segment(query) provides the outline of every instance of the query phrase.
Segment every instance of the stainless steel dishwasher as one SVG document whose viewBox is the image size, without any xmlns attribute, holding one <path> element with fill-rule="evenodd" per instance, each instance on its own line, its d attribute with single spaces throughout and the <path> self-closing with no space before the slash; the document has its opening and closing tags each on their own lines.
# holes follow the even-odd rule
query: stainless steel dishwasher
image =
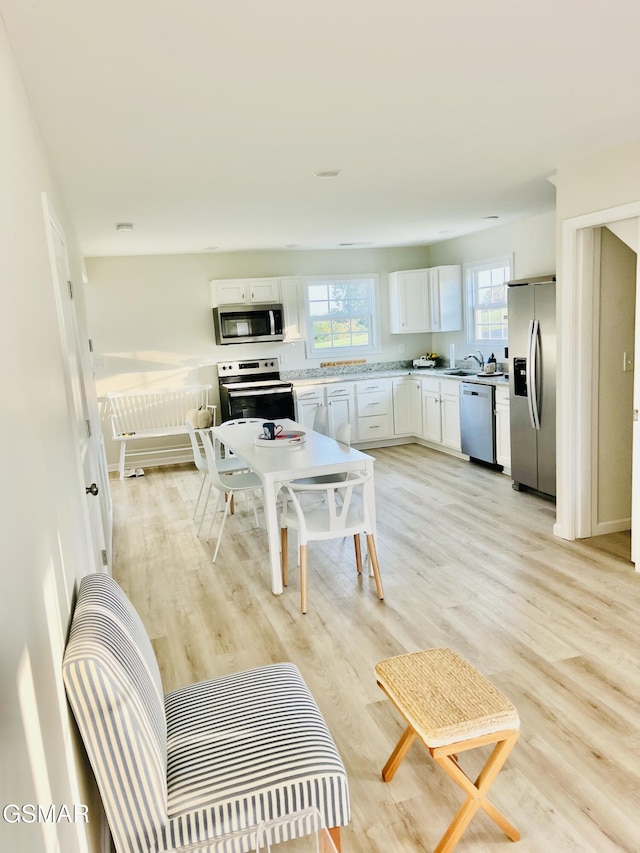
<svg viewBox="0 0 640 853">
<path fill-rule="evenodd" d="M 462 452 L 474 459 L 492 464 L 496 464 L 494 397 L 495 389 L 493 385 L 486 385 L 478 383 L 462 382 L 460 392 L 460 410 L 461 444 Z"/>
</svg>

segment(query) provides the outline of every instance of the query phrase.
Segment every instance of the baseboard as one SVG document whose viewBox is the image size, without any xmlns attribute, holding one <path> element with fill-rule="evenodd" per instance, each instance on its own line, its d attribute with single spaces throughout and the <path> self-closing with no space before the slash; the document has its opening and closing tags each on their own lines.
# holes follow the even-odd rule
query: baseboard
<svg viewBox="0 0 640 853">
<path fill-rule="evenodd" d="M 593 536 L 603 535 L 632 529 L 631 518 L 625 518 L 606 522 L 601 522 L 593 525 L 592 532 Z"/>
</svg>

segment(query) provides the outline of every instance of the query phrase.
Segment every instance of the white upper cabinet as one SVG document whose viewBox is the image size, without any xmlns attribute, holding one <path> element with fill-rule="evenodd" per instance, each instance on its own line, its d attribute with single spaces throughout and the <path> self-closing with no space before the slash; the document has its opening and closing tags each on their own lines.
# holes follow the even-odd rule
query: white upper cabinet
<svg viewBox="0 0 640 853">
<path fill-rule="evenodd" d="M 390 333 L 412 333 L 429 331 L 429 313 L 428 274 L 427 270 L 412 270 L 408 271 L 393 272 L 389 274 L 390 316 Z"/>
<path fill-rule="evenodd" d="M 390 333 L 443 332 L 462 330 L 463 326 L 462 275 L 461 265 L 445 265 L 428 269 L 393 272 L 389 274 L 390 314 Z"/>
<path fill-rule="evenodd" d="M 281 301 L 284 309 L 284 340 L 288 342 L 305 340 L 305 327 L 303 281 L 302 277 L 281 277 L 280 282 Z"/>
<path fill-rule="evenodd" d="M 428 269 L 429 289 L 430 322 L 431 332 L 441 332 L 458 331 L 463 329 L 462 273 L 460 265 L 446 265 Z"/>
<path fill-rule="evenodd" d="M 214 307 L 222 305 L 251 304 L 279 304 L 281 301 L 280 278 L 256 278 L 252 279 L 215 280 L 210 282 L 212 303 Z"/>
</svg>

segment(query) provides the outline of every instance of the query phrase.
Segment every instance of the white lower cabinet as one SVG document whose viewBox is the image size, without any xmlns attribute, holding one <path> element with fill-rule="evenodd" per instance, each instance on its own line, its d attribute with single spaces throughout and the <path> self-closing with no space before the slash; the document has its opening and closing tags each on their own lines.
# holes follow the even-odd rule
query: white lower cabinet
<svg viewBox="0 0 640 853">
<path fill-rule="evenodd" d="M 421 436 L 425 439 L 438 444 L 442 443 L 441 407 L 440 402 L 440 382 L 435 379 L 424 379 L 421 381 L 422 393 L 422 412 L 423 418 L 422 423 L 423 427 Z"/>
<path fill-rule="evenodd" d="M 313 427 L 316 410 L 319 405 L 324 405 L 325 397 L 325 385 L 307 385 L 299 388 L 294 388 L 295 412 L 297 422 L 310 429 Z"/>
<path fill-rule="evenodd" d="M 441 382 L 441 411 L 442 433 L 442 445 L 461 452 L 460 412 L 459 399 L 460 383 L 455 380 L 446 380 Z"/>
<path fill-rule="evenodd" d="M 506 387 L 496 387 L 495 398 L 496 440 L 496 460 L 498 464 L 503 466 L 504 470 L 510 474 L 511 466 L 510 433 L 510 404 L 509 389 Z"/>
<path fill-rule="evenodd" d="M 381 439 L 387 439 L 393 436 L 393 407 L 391 380 L 373 380 L 359 381 L 355 383 L 356 420 L 357 418 L 356 440 L 360 442 L 375 441 Z"/>
<path fill-rule="evenodd" d="M 328 410 L 329 435 L 335 438 L 337 426 L 342 423 L 350 423 L 351 429 L 352 441 L 354 439 L 356 427 L 355 408 L 355 390 L 353 382 L 327 384 L 325 393 Z"/>
<path fill-rule="evenodd" d="M 424 439 L 450 448 L 459 452 L 461 447 L 459 407 L 459 393 L 460 383 L 455 380 L 441 380 L 429 377 L 421 380 L 422 392 L 422 430 L 419 434 Z"/>
<path fill-rule="evenodd" d="M 394 436 L 409 435 L 420 435 L 422 431 L 422 402 L 421 397 L 422 389 L 420 380 L 412 378 L 394 379 L 392 384 L 393 392 L 393 410 Z"/>
</svg>

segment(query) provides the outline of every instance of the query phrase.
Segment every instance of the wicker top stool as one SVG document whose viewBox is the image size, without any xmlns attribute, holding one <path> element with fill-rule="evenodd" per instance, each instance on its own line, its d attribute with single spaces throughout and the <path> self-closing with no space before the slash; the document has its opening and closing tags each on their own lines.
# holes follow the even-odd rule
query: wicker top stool
<svg viewBox="0 0 640 853">
<path fill-rule="evenodd" d="M 520 725 L 518 712 L 510 701 L 464 659 L 449 648 L 436 648 L 398 656 L 381 661 L 375 668 L 378 683 L 406 721 L 408 725 L 382 771 L 383 781 L 390 782 L 416 736 L 422 741 L 434 759 L 468 796 L 433 853 L 449 853 L 455 846 L 478 808 L 482 808 L 514 842 L 520 839 L 520 834 L 485 797 L 518 738 Z M 475 783 L 463 772 L 457 754 L 486 744 L 496 744 Z"/>
</svg>

